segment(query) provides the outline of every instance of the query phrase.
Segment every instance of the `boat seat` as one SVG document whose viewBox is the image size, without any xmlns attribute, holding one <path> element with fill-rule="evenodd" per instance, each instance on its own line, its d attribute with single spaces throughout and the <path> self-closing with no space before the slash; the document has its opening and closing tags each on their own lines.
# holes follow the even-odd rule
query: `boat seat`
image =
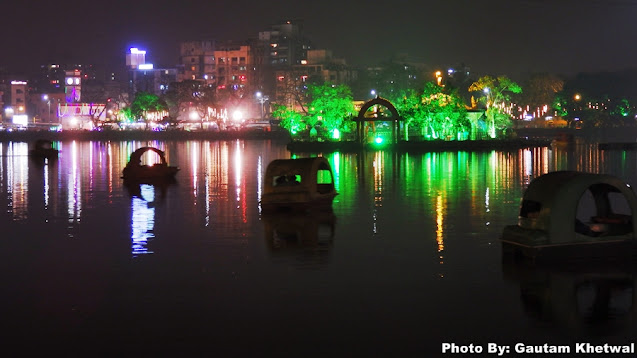
<svg viewBox="0 0 637 358">
<path fill-rule="evenodd" d="M 632 218 L 628 215 L 616 214 L 611 215 L 602 217 L 596 216 L 591 217 L 591 221 L 590 226 L 592 230 L 600 233 L 600 235 L 607 236 L 611 236 L 622 235 L 630 233 L 633 231 L 632 222 Z"/>
<path fill-rule="evenodd" d="M 632 216 L 620 214 L 610 214 L 612 215 L 604 216 L 595 216 L 591 217 L 591 222 L 595 223 L 610 224 L 629 224 L 632 222 L 631 217 Z"/>
</svg>

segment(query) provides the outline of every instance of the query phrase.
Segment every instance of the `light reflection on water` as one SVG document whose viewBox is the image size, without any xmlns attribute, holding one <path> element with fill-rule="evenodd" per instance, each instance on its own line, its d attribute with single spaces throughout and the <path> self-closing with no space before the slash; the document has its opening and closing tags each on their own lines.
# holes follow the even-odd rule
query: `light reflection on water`
<svg viewBox="0 0 637 358">
<path fill-rule="evenodd" d="M 155 210 L 154 204 L 155 198 L 155 189 L 153 185 L 142 184 L 140 187 L 140 195 L 133 196 L 131 206 L 132 214 L 131 223 L 132 237 L 132 256 L 136 257 L 141 254 L 149 254 L 153 252 L 148 250 L 149 241 L 154 238 Z"/>
<path fill-rule="evenodd" d="M 166 331 L 198 348 L 210 340 L 188 341 L 189 337 L 219 337 L 219 342 L 240 342 L 239 336 L 260 343 L 276 341 L 277 332 L 293 338 L 295 351 L 304 356 L 308 333 L 331 332 L 322 343 L 329 347 L 342 347 L 344 336 L 361 352 L 375 352 L 382 341 L 390 346 L 434 356 L 443 341 L 472 341 L 485 344 L 497 335 L 503 344 L 524 335 L 530 342 L 574 338 L 568 324 L 590 325 L 583 320 L 564 322 L 561 316 L 545 318 L 556 302 L 541 302 L 544 327 L 537 327 L 530 304 L 547 294 L 559 295 L 557 304 L 572 304 L 590 312 L 593 289 L 599 282 L 590 280 L 596 273 L 529 272 L 511 276 L 501 264 L 498 239 L 503 227 L 516 221 L 520 197 L 531 179 L 550 171 L 566 169 L 615 174 L 634 186 L 637 182 L 637 153 L 600 151 L 595 146 L 580 142 L 573 150 L 542 148 L 508 151 L 401 154 L 386 152 L 324 154 L 332 164 L 337 192 L 333 217 L 263 217 L 259 206 L 265 169 L 271 160 L 292 157 L 284 145 L 265 141 L 86 142 L 59 142 L 60 158 L 41 165 L 29 160 L 27 143 L 0 143 L 0 205 L 7 207 L 0 218 L 0 231 L 7 233 L 0 241 L 0 260 L 5 272 L 25 272 L 7 278 L 3 303 L 17 308 L 7 320 L 21 322 L 18 313 L 37 319 L 30 309 L 40 276 L 49 277 L 42 259 L 65 273 L 66 284 L 79 290 L 91 281 L 105 297 L 81 297 L 54 290 L 64 317 L 87 300 L 103 302 L 96 311 L 81 313 L 89 318 L 80 329 L 90 343 L 99 342 L 106 326 L 120 320 L 125 333 Z M 123 185 L 120 175 L 132 151 L 147 144 L 165 150 L 169 164 L 181 167 L 176 184 L 165 187 L 142 185 L 132 191 Z M 614 280 L 623 309 L 636 276 L 626 269 Z M 578 329 L 589 340 L 614 338 L 593 329 Z M 554 289 L 566 276 L 577 295 Z M 633 321 L 621 327 L 621 335 L 637 334 Z M 150 332 L 142 338 L 161 344 Z M 67 324 L 53 319 L 46 327 Z M 75 276 L 83 272 L 92 273 L 81 280 Z M 351 334 L 354 330 L 364 335 L 360 340 Z M 284 348 L 265 345 L 276 352 Z M 437 332 L 429 333 L 433 321 Z M 61 332 L 56 337 L 71 340 Z"/>
</svg>

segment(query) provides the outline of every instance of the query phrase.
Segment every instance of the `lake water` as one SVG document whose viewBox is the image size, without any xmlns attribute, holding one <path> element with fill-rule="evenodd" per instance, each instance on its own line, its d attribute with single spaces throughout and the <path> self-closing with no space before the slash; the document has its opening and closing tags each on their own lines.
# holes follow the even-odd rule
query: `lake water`
<svg viewBox="0 0 637 358">
<path fill-rule="evenodd" d="M 109 142 L 74 141 L 56 142 L 61 152 L 59 160 L 41 164 L 28 157 L 29 144 L 21 142 L 0 142 L 0 246 L 0 301 L 4 349 L 64 353 L 68 356 L 169 356 L 308 357 L 426 357 L 441 356 L 442 343 L 485 346 L 489 344 L 571 345 L 577 342 L 629 344 L 636 334 L 635 273 L 631 268 L 571 267 L 551 269 L 503 264 L 499 238 L 504 226 L 516 223 L 520 198 L 531 179 L 547 172 L 566 169 L 617 175 L 635 187 L 637 183 L 637 153 L 629 151 L 599 151 L 594 143 L 579 142 L 574 148 L 542 148 L 505 152 L 455 152 L 408 154 L 382 152 L 324 154 L 333 166 L 338 194 L 333 205 L 334 217 L 262 217 L 259 205 L 263 175 L 270 160 L 292 157 L 284 145 L 266 140 L 235 140 L 231 141 Z M 124 187 L 120 176 L 132 150 L 148 144 L 166 151 L 169 164 L 180 166 L 176 185 Z M 273 228 L 290 233 L 283 237 L 272 235 Z"/>
</svg>

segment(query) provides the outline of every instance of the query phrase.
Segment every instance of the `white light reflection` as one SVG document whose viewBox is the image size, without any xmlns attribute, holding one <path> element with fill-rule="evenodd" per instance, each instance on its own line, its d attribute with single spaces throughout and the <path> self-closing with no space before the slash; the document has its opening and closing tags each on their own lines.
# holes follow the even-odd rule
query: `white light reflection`
<svg viewBox="0 0 637 358">
<path fill-rule="evenodd" d="M 71 145 L 71 159 L 72 163 L 70 177 L 67 188 L 67 201 L 68 223 L 70 224 L 80 222 L 82 208 L 81 197 L 81 190 L 80 177 L 78 167 L 78 149 L 77 142 L 73 141 Z"/>
<path fill-rule="evenodd" d="M 108 172 L 108 185 L 109 203 L 112 203 L 113 193 L 113 162 L 112 157 L 113 159 L 111 142 L 108 142 L 107 146 Z"/>
<path fill-rule="evenodd" d="M 485 204 L 487 214 L 489 211 L 490 213 L 489 202 L 489 187 L 486 188 L 485 197 Z"/>
<path fill-rule="evenodd" d="M 192 142 L 191 159 L 192 172 L 193 184 L 193 191 L 194 203 L 196 206 L 197 202 L 197 174 L 198 168 L 197 166 L 199 159 L 198 153 L 199 149 L 198 143 L 194 142 L 193 144 Z"/>
<path fill-rule="evenodd" d="M 8 159 L 7 164 L 7 192 L 10 202 L 8 205 L 8 213 L 12 213 L 13 219 L 18 220 L 27 218 L 28 196 L 28 143 L 10 143 L 7 152 Z"/>
<path fill-rule="evenodd" d="M 530 178 L 533 174 L 533 164 L 532 153 L 530 149 L 524 149 L 523 155 L 524 159 L 524 174 L 526 178 Z"/>
<path fill-rule="evenodd" d="M 263 179 L 263 171 L 262 156 L 260 155 L 258 156 L 257 169 L 257 199 L 258 211 L 260 215 L 262 210 L 261 206 L 261 203 Z"/>
<path fill-rule="evenodd" d="M 131 205 L 132 213 L 131 224 L 132 234 L 131 238 L 132 242 L 132 252 L 133 258 L 143 254 L 150 254 L 154 252 L 148 250 L 148 242 L 155 237 L 154 232 L 155 207 L 147 205 L 155 200 L 155 188 L 151 185 L 140 185 L 141 198 L 133 196 Z"/>
<path fill-rule="evenodd" d="M 3 185 L 4 181 L 4 177 L 3 164 L 2 166 L 0 162 L 0 189 Z M 0 158 L 4 156 L 3 150 L 3 146 L 1 144 L 0 146 Z"/>
<path fill-rule="evenodd" d="M 239 141 L 237 139 L 236 144 L 236 148 L 234 158 L 235 179 L 236 193 L 236 201 L 240 203 L 241 186 L 242 164 L 242 160 Z M 236 208 L 241 208 L 238 204 Z"/>
<path fill-rule="evenodd" d="M 384 172 L 383 153 L 381 152 L 376 152 L 372 165 L 373 165 L 374 189 L 374 200 L 373 223 L 373 233 L 377 235 L 377 208 L 382 207 L 383 195 L 383 176 Z"/>
<path fill-rule="evenodd" d="M 50 190 L 49 181 L 49 160 L 45 158 L 44 173 L 44 207 L 46 211 L 48 209 L 49 197 Z"/>
</svg>

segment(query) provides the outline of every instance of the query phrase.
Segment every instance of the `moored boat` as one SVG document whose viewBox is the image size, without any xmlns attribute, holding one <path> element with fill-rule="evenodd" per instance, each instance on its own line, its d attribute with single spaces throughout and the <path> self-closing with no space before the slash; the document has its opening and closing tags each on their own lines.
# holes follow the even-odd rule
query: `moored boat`
<svg viewBox="0 0 637 358">
<path fill-rule="evenodd" d="M 557 171 L 540 176 L 532 181 L 523 195 L 517 225 L 505 226 L 501 239 L 504 256 L 524 257 L 534 260 L 599 259 L 637 257 L 637 197 L 629 185 L 614 176 L 570 171 Z M 584 221 L 577 218 L 579 201 L 586 192 L 591 194 L 594 204 L 594 215 Z M 629 208 L 630 213 L 619 213 L 614 211 L 618 201 L 623 201 L 623 209 Z"/>
<path fill-rule="evenodd" d="M 59 154 L 59 150 L 55 149 L 53 146 L 53 141 L 42 139 L 38 139 L 35 143 L 33 148 L 29 151 L 29 155 L 34 158 L 43 159 L 47 159 L 51 160 L 53 159 L 57 159 Z"/>
<path fill-rule="evenodd" d="M 314 158 L 290 159 L 278 159 L 271 162 L 268 166 L 265 173 L 263 194 L 261 200 L 261 207 L 264 212 L 280 211 L 331 210 L 333 199 L 337 195 L 334 185 L 332 169 L 327 159 L 320 157 Z"/>
<path fill-rule="evenodd" d="M 154 147 L 141 147 L 133 152 L 128 163 L 124 169 L 122 178 L 129 181 L 169 180 L 174 178 L 179 169 L 177 166 L 168 166 L 164 152 Z M 159 156 L 160 160 L 159 162 L 150 165 L 142 164 L 141 157 L 148 152 L 154 152 Z"/>
</svg>

